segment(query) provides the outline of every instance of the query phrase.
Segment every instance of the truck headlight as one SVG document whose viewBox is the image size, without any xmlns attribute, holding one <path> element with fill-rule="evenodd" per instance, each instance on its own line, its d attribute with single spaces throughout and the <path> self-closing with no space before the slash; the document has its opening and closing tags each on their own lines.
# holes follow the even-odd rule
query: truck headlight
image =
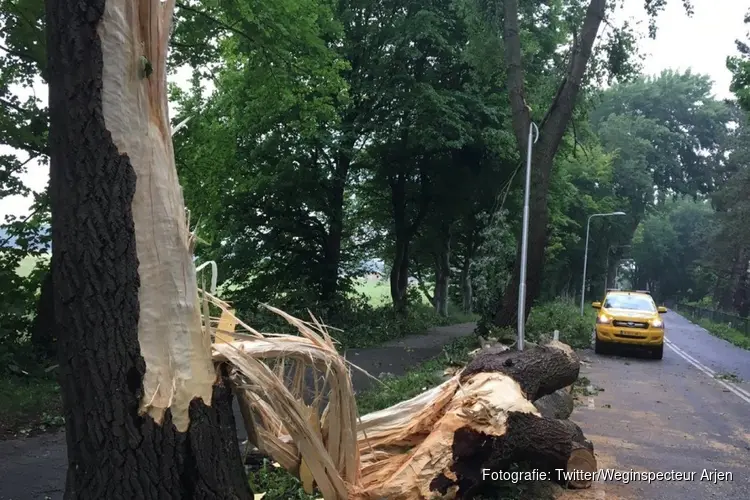
<svg viewBox="0 0 750 500">
<path fill-rule="evenodd" d="M 664 324 L 662 320 L 656 319 L 651 321 L 651 326 L 655 328 L 663 328 Z"/>
<path fill-rule="evenodd" d="M 603 314 L 600 314 L 597 318 L 597 323 L 600 324 L 609 324 L 611 321 L 611 319 L 607 316 Z"/>
</svg>

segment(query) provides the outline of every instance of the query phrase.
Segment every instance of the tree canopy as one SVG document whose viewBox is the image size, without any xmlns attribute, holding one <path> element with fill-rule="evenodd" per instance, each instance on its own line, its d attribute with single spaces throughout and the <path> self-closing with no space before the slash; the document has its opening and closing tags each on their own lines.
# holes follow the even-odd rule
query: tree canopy
<svg viewBox="0 0 750 500">
<path fill-rule="evenodd" d="M 331 324 L 369 334 L 353 326 L 384 322 L 391 336 L 420 315 L 420 326 L 462 312 L 482 316 L 481 325 L 513 326 L 518 285 L 518 262 L 527 135 L 532 121 L 541 132 L 533 151 L 528 305 L 553 297 L 580 294 L 587 218 L 592 214 L 625 211 L 628 217 L 593 219 L 585 291 L 593 297 L 617 282 L 652 288 L 662 299 L 705 301 L 747 315 L 746 282 L 750 235 L 746 226 L 748 175 L 749 54 L 745 40 L 727 60 L 736 101 L 717 100 L 709 76 L 668 70 L 654 76 L 640 73 L 637 31 L 615 20 L 616 3 L 602 0 L 507 1 L 501 5 L 473 0 L 358 1 L 294 0 L 267 2 L 180 0 L 177 4 L 169 67 L 191 76 L 184 82 L 174 73 L 171 95 L 176 162 L 191 220 L 198 228 L 197 260 L 218 262 L 221 293 L 246 315 L 261 314 L 258 305 L 267 302 L 298 312 L 309 310 Z M 45 17 L 41 0 L 4 0 L 0 12 L 0 130 L 8 153 L 0 156 L 0 198 L 29 193 L 19 175 L 32 168 L 44 171 L 47 151 L 47 109 L 29 86 L 45 82 Z M 17 271 L 47 252 L 47 193 L 38 195 L 30 217 L 4 220 L 0 237 L 0 282 L 3 350 L 16 352 L 31 327 L 40 285 L 49 263 L 41 258 L 34 273 Z M 384 305 L 365 298 L 376 286 L 387 299 Z M 665 2 L 645 2 L 652 22 Z"/>
</svg>

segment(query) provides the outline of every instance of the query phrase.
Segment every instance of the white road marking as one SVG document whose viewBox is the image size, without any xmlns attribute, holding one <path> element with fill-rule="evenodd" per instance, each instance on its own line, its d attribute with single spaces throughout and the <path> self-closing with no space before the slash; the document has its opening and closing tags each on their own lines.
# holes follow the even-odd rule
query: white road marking
<svg viewBox="0 0 750 500">
<path fill-rule="evenodd" d="M 750 405 L 750 393 L 733 383 L 716 378 L 716 372 L 704 365 L 681 349 L 665 337 L 665 344 L 677 354 L 702 372 L 710 377 L 715 381 L 736 395 L 741 399 Z"/>
</svg>

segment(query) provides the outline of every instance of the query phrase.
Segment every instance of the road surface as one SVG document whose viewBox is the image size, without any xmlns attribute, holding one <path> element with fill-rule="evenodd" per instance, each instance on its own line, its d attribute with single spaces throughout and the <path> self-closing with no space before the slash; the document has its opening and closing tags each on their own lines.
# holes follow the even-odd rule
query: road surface
<svg viewBox="0 0 750 500">
<path fill-rule="evenodd" d="M 593 396 L 583 396 L 583 404 L 576 409 L 572 417 L 594 444 L 600 468 L 608 474 L 637 472 L 668 473 L 672 471 L 684 473 L 683 478 L 652 475 L 653 481 L 649 483 L 648 476 L 631 475 L 632 481 L 625 485 L 626 475 L 615 476 L 599 482 L 582 496 L 599 499 L 646 499 L 663 500 L 750 499 L 750 365 L 750 353 L 713 336 L 672 311 L 665 316 L 667 344 L 662 361 L 651 360 L 629 352 L 622 356 L 598 356 L 589 351 L 583 354 L 584 364 L 580 373 L 589 379 L 594 387 L 604 389 Z"/>
</svg>

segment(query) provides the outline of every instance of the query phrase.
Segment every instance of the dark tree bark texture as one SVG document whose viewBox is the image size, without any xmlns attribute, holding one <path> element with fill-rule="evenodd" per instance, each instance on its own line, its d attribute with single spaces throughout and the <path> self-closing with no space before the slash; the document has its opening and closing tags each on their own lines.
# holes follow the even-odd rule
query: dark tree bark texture
<svg viewBox="0 0 750 500">
<path fill-rule="evenodd" d="M 468 364 L 461 374 L 461 382 L 465 381 L 473 375 L 480 373 L 495 372 L 502 373 L 516 380 L 529 401 L 533 402 L 542 397 L 564 387 L 570 386 L 578 379 L 580 368 L 580 360 L 573 350 L 569 346 L 553 340 L 550 344 L 523 351 L 510 350 L 502 351 L 493 348 L 482 351 Z"/>
<path fill-rule="evenodd" d="M 568 390 L 564 389 L 560 389 L 550 394 L 544 396 L 535 401 L 534 405 L 544 417 L 558 419 L 565 419 L 569 418 L 573 411 L 574 407 L 574 399 Z"/>
<path fill-rule="evenodd" d="M 242 499 L 252 497 L 242 465 L 231 406 L 231 394 L 224 378 L 214 387 L 212 407 L 194 400 L 190 407 L 191 423 L 187 433 L 176 432 L 168 411 L 163 426 L 137 414 L 145 367 L 138 340 L 139 305 L 138 296 L 140 283 L 131 205 L 137 180 L 128 156 L 118 151 L 105 125 L 102 110 L 102 52 L 97 30 L 106 0 L 46 0 L 46 12 L 49 77 L 51 188 L 54 310 L 59 342 L 59 371 L 65 415 L 69 466 L 65 494 L 65 499 Z"/>
<path fill-rule="evenodd" d="M 492 482 L 483 477 L 483 468 L 493 471 L 507 470 L 511 465 L 526 462 L 542 471 L 550 472 L 552 480 L 576 488 L 590 487 L 591 479 L 571 479 L 558 472 L 575 470 L 591 472 L 597 469 L 592 443 L 586 440 L 582 431 L 576 424 L 568 420 L 569 412 L 560 419 L 554 412 L 540 411 L 541 416 L 526 412 L 508 411 L 504 433 L 500 435 L 490 435 L 466 425 L 457 429 L 453 438 L 451 472 L 457 477 L 453 481 L 444 474 L 438 475 L 429 487 L 444 494 L 451 485 L 458 485 L 457 499 L 467 499 L 483 492 L 485 488 L 492 488 Z M 578 377 L 580 361 L 570 346 L 554 341 L 546 346 L 537 346 L 523 352 L 489 349 L 477 355 L 461 374 L 461 383 L 465 384 L 478 374 L 500 373 L 516 380 L 529 401 L 544 401 L 563 392 L 569 396 L 567 389 Z"/>
</svg>

